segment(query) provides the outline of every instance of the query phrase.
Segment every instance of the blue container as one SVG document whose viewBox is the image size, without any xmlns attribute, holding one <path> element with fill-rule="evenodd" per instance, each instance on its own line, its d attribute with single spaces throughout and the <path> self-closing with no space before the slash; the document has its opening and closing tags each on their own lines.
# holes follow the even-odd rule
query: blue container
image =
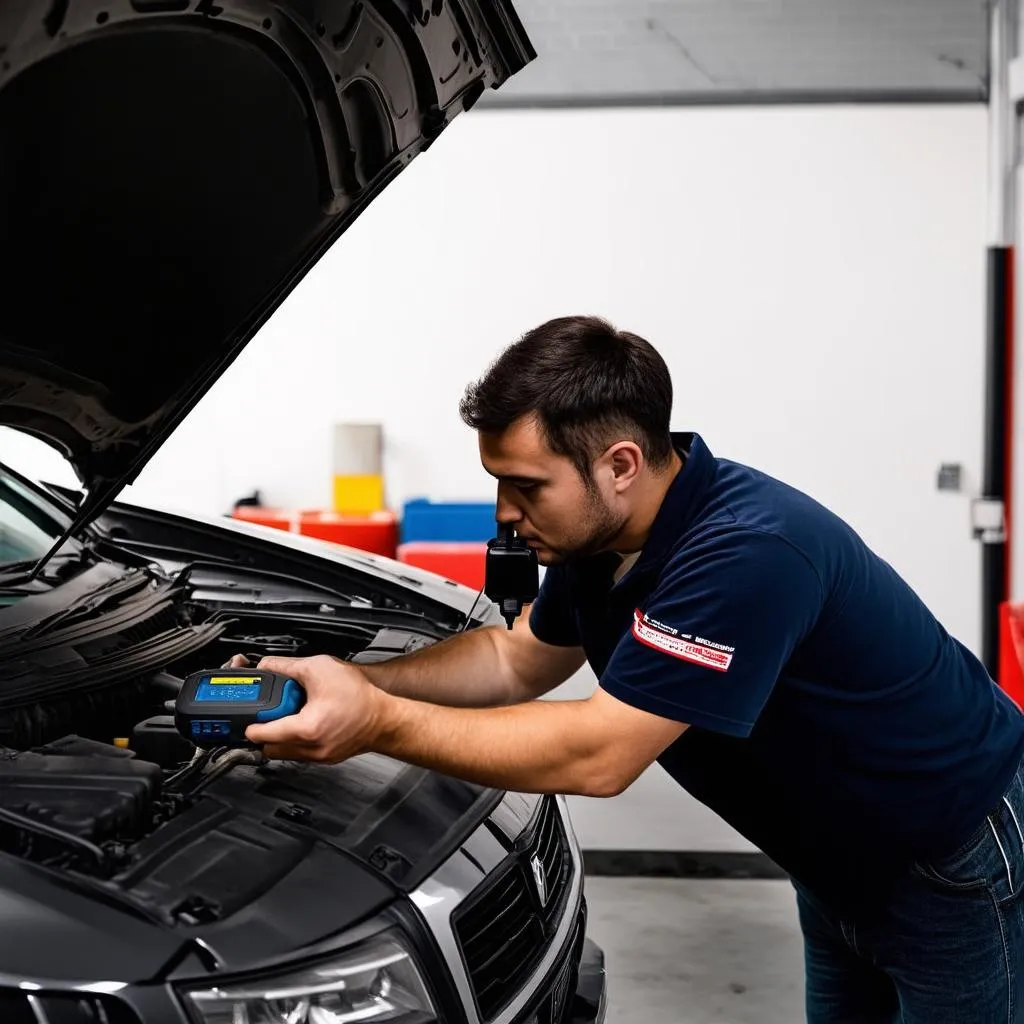
<svg viewBox="0 0 1024 1024">
<path fill-rule="evenodd" d="M 425 541 L 448 542 L 485 542 L 496 536 L 496 505 L 492 503 L 431 502 L 427 499 L 414 499 L 404 504 L 401 528 L 401 536 L 404 543 Z"/>
</svg>

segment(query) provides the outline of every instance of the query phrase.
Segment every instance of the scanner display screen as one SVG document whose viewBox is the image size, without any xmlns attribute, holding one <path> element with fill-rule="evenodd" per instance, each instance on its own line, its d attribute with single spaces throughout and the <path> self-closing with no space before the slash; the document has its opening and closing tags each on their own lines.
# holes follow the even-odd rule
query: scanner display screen
<svg viewBox="0 0 1024 1024">
<path fill-rule="evenodd" d="M 259 682 L 249 683 L 235 679 L 218 681 L 214 679 L 209 681 L 203 680 L 197 688 L 194 700 L 198 702 L 247 702 L 251 703 L 259 701 L 261 688 Z"/>
</svg>

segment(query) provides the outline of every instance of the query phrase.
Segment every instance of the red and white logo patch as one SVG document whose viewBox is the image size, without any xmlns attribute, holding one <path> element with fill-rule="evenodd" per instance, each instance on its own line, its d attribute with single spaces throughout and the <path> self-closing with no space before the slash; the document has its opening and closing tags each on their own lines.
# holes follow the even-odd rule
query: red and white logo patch
<svg viewBox="0 0 1024 1024">
<path fill-rule="evenodd" d="M 634 613 L 633 636 L 640 642 L 651 648 L 659 650 L 679 659 L 702 665 L 723 672 L 727 671 L 733 658 L 734 648 L 714 643 L 702 637 L 694 637 L 690 634 L 685 634 L 650 619 L 637 608 Z"/>
</svg>

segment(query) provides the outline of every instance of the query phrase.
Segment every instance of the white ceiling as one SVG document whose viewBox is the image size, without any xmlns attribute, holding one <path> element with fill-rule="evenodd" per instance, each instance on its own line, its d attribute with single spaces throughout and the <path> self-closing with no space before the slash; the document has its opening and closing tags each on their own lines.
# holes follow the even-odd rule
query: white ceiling
<svg viewBox="0 0 1024 1024">
<path fill-rule="evenodd" d="M 513 0 L 540 56 L 488 101 L 489 105 L 627 102 L 758 102 L 784 100 L 874 99 L 983 100 L 987 89 L 988 0 Z"/>
</svg>

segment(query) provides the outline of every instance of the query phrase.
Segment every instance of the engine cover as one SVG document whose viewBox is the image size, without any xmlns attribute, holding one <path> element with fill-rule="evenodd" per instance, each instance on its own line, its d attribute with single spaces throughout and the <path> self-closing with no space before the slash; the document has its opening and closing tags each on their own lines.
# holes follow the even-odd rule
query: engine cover
<svg viewBox="0 0 1024 1024">
<path fill-rule="evenodd" d="M 0 806 L 76 836 L 98 842 L 124 835 L 133 835 L 146 826 L 154 800 L 159 791 L 161 772 L 157 765 L 122 756 L 117 748 L 111 747 L 112 756 L 81 755 L 73 756 L 26 752 L 0 751 Z"/>
</svg>

